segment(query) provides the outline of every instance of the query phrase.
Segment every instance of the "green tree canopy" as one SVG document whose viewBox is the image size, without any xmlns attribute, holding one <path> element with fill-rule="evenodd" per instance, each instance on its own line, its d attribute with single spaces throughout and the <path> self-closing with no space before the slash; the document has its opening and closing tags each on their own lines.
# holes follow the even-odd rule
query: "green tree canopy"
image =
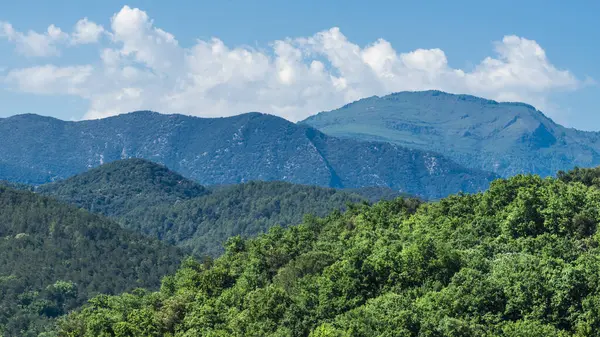
<svg viewBox="0 0 600 337">
<path fill-rule="evenodd" d="M 213 261 L 186 261 L 176 273 L 163 279 L 160 291 L 138 291 L 116 296 L 100 296 L 93 299 L 81 310 L 71 314 L 60 323 L 60 336 L 330 336 L 596 336 L 600 326 L 600 237 L 597 228 L 600 217 L 600 190 L 575 181 L 521 175 L 495 181 L 486 193 L 452 196 L 433 203 L 421 204 L 405 199 L 351 207 L 344 213 L 337 211 L 324 218 L 306 217 L 302 224 L 284 229 L 276 226 L 254 239 L 232 238 L 226 242 L 226 253 Z"/>
</svg>

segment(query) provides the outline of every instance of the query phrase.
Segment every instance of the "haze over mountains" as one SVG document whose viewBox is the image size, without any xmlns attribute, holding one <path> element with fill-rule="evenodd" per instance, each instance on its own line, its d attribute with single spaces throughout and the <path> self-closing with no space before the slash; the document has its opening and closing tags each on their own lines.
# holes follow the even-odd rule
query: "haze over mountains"
<svg viewBox="0 0 600 337">
<path fill-rule="evenodd" d="M 0 145 L 0 165 L 6 165 L 5 174 L 22 182 L 43 183 L 51 180 L 65 178 L 110 161 L 133 157 L 144 158 L 163 164 L 187 177 L 206 185 L 237 183 L 252 180 L 272 181 L 277 180 L 303 184 L 342 188 L 357 188 L 371 186 L 386 186 L 394 190 L 429 198 L 438 198 L 461 191 L 472 192 L 484 189 L 496 176 L 490 173 L 466 168 L 436 153 L 406 148 L 387 143 L 359 141 L 330 137 L 308 126 L 295 124 L 278 117 L 257 113 L 250 113 L 228 118 L 198 118 L 180 115 L 166 115 L 149 112 L 136 112 L 104 119 L 75 122 L 70 122 L 34 115 L 19 115 L 0 120 L 0 132 L 3 141 Z"/>
<path fill-rule="evenodd" d="M 532 173 L 544 176 L 553 175 L 559 170 L 568 170 L 575 166 L 588 167 L 600 164 L 600 133 L 581 131 L 564 127 L 554 122 L 532 106 L 521 103 L 501 103 L 468 95 L 457 95 L 436 91 L 402 92 L 380 97 L 374 96 L 351 103 L 339 109 L 320 113 L 305 120 L 301 123 L 312 126 L 331 136 L 361 140 L 388 142 L 409 148 L 440 152 L 449 158 L 467 167 L 491 171 L 505 177 L 521 173 Z"/>
</svg>

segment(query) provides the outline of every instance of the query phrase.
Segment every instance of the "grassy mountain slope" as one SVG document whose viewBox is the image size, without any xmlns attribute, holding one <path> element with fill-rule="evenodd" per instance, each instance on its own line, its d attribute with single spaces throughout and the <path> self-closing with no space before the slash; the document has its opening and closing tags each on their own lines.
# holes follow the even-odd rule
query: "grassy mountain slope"
<svg viewBox="0 0 600 337">
<path fill-rule="evenodd" d="M 342 336 L 596 336 L 600 326 L 600 236 L 597 225 L 600 221 L 600 190 L 575 181 L 567 182 L 558 179 L 519 175 L 509 179 L 496 180 L 484 194 L 450 196 L 438 202 L 419 205 L 403 199 L 353 208 L 343 214 L 336 212 L 323 219 L 307 218 L 303 224 L 285 229 L 274 227 L 266 234 L 250 240 L 231 238 L 226 245 L 226 254 L 211 263 L 186 262 L 175 275 L 164 278 L 160 291 L 97 297 L 84 308 L 61 323 L 61 336 L 307 336 L 315 337 Z"/>
<path fill-rule="evenodd" d="M 382 141 L 420 150 L 436 151 L 465 166 L 495 172 L 505 177 L 520 173 L 531 173 L 546 176 L 553 175 L 559 170 L 566 170 L 578 166 L 595 166 L 600 164 L 600 133 L 579 131 L 558 125 L 532 106 L 520 103 L 501 103 L 467 95 L 455 95 L 437 91 L 402 92 L 380 97 L 375 96 L 363 99 L 336 110 L 320 113 L 305 120 L 301 124 L 310 125 L 329 135 L 338 137 L 372 141 Z"/>
<path fill-rule="evenodd" d="M 51 323 L 53 319 L 80 305 L 87 299 L 100 293 L 114 294 L 140 287 L 157 287 L 162 276 L 175 270 L 183 255 L 178 249 L 165 246 L 157 241 L 121 229 L 116 223 L 97 215 L 27 191 L 19 191 L 0 186 L 0 336 L 35 336 Z"/>
<path fill-rule="evenodd" d="M 83 208 L 112 217 L 124 227 L 178 245 L 186 247 L 199 254 L 219 255 L 222 251 L 222 243 L 232 235 L 254 236 L 275 225 L 288 226 L 300 223 L 305 214 L 323 216 L 336 209 L 345 208 L 346 204 L 398 196 L 392 191 L 376 187 L 345 192 L 330 188 L 292 184 L 285 182 L 253 182 L 220 187 L 209 190 L 169 170 L 164 166 L 141 159 L 129 159 L 112 162 L 62 181 L 40 186 L 37 191 Z M 358 193 L 366 193 L 364 197 Z"/>
<path fill-rule="evenodd" d="M 35 172 L 46 172 L 53 180 L 62 179 L 112 161 L 129 158 L 143 158 L 161 163 L 189 178 L 206 185 L 232 184 L 254 180 L 279 181 L 339 188 L 358 188 L 368 186 L 384 186 L 399 191 L 427 198 L 439 198 L 462 190 L 470 192 L 484 189 L 495 176 L 489 173 L 465 168 L 436 153 L 408 149 L 391 144 L 338 139 L 329 137 L 310 127 L 295 124 L 278 117 L 257 113 L 251 113 L 225 118 L 198 118 L 180 115 L 165 115 L 149 112 L 137 112 L 104 119 L 75 122 L 69 122 L 33 115 L 20 115 L 0 120 L 0 162 Z M 19 178 L 20 182 L 41 183 L 47 181 L 37 175 Z M 14 171 L 4 173 L 15 176 Z"/>
</svg>

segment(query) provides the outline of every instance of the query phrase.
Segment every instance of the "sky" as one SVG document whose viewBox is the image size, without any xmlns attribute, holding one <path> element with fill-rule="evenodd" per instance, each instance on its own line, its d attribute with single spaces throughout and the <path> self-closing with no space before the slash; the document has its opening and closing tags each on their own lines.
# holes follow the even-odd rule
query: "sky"
<svg viewBox="0 0 600 337">
<path fill-rule="evenodd" d="M 149 110 L 209 117 L 229 116 L 251 111 L 261 111 L 297 121 L 319 112 L 333 109 L 364 97 L 402 91 L 437 89 L 453 93 L 470 94 L 500 101 L 518 101 L 530 103 L 560 124 L 580 129 L 600 131 L 600 20 L 600 2 L 595 0 L 566 2 L 557 0 L 453 1 L 353 1 L 270 1 L 123 1 L 21 0 L 0 3 L 0 118 L 29 112 L 68 120 L 96 119 L 137 110 Z"/>
</svg>

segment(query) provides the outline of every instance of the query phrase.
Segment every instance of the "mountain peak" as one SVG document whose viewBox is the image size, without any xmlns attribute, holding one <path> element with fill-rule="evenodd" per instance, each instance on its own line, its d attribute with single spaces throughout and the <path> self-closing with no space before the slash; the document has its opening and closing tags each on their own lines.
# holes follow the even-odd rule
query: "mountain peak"
<svg viewBox="0 0 600 337">
<path fill-rule="evenodd" d="M 456 101 L 475 102 L 483 104 L 498 105 L 503 105 L 517 107 L 523 107 L 531 110 L 538 111 L 535 107 L 529 104 L 521 102 L 516 102 L 504 101 L 500 102 L 495 100 L 480 97 L 468 94 L 457 94 L 446 92 L 439 90 L 426 90 L 424 91 L 408 91 L 396 92 L 380 97 L 383 99 L 393 100 L 399 97 L 422 97 L 427 98 L 436 97 L 440 99 L 447 99 Z"/>
<path fill-rule="evenodd" d="M 20 114 L 11 116 L 3 119 L 6 121 L 34 121 L 55 122 L 64 122 L 54 117 L 36 114 L 34 113 L 23 113 L 25 114 Z"/>
<path fill-rule="evenodd" d="M 173 114 L 161 113 L 150 110 L 135 110 L 137 111 L 133 111 L 122 114 L 121 115 L 144 116 L 157 116 L 161 115 L 166 116 L 172 115 Z M 115 115 L 117 116 L 111 116 L 111 117 L 115 117 L 120 116 L 120 115 Z M 109 118 L 111 118 L 110 117 L 106 117 Z"/>
<path fill-rule="evenodd" d="M 190 189 L 187 193 L 202 195 L 206 193 L 205 188 L 195 182 L 190 180 L 175 172 L 170 170 L 166 166 L 141 158 L 128 158 L 107 163 L 59 182 L 53 183 L 46 186 L 57 186 L 85 181 L 86 183 L 95 182 L 114 184 L 123 188 L 130 187 L 135 184 L 153 185 L 156 188 L 162 189 L 167 188 L 171 188 L 176 186 L 185 189 Z"/>
<path fill-rule="evenodd" d="M 337 137 L 388 142 L 411 148 L 443 153 L 464 166 L 495 172 L 503 176 L 508 176 L 520 173 L 536 173 L 544 176 L 553 175 L 556 171 L 571 169 L 574 165 L 591 166 L 600 164 L 600 147 L 597 143 L 598 134 L 578 131 L 560 126 L 530 104 L 515 102 L 499 102 L 470 95 L 454 94 L 436 90 L 410 92 L 408 91 L 356 101 L 339 109 L 320 113 L 301 122 L 316 128 L 328 135 Z M 544 149 L 544 154 L 535 152 Z"/>
</svg>

